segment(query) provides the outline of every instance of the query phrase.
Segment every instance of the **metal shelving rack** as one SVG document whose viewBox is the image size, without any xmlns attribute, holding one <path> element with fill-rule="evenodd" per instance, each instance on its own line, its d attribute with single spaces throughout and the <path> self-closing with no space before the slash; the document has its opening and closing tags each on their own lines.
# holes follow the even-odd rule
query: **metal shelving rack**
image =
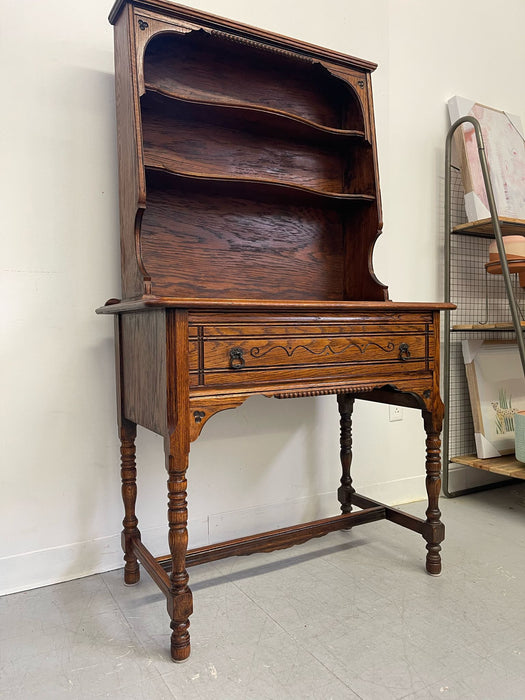
<svg viewBox="0 0 525 700">
<path fill-rule="evenodd" d="M 507 484 L 509 480 L 453 491 L 449 487 L 449 467 L 451 461 L 514 478 L 525 478 L 525 468 L 512 457 L 481 460 L 475 456 L 474 432 L 461 348 L 461 340 L 465 338 L 497 339 L 514 334 L 518 346 L 522 367 L 525 375 L 525 346 L 519 302 L 525 303 L 525 293 L 511 278 L 503 242 L 503 235 L 525 235 L 525 221 L 499 218 L 489 174 L 480 124 L 474 117 L 467 116 L 458 120 L 450 127 L 446 141 L 445 176 L 445 237 L 444 286 L 445 302 L 453 301 L 459 307 L 454 311 L 444 311 L 443 345 L 443 395 L 445 406 L 443 433 L 443 492 L 449 498 L 496 486 Z M 452 214 L 457 214 L 459 202 L 458 187 L 454 187 L 455 197 L 453 201 L 453 176 L 451 160 L 452 138 L 458 127 L 467 122 L 473 124 L 491 218 L 476 222 L 452 226 Z M 487 275 L 483 264 L 489 259 L 488 250 L 490 241 L 495 239 L 502 269 L 502 275 Z M 451 327 L 451 315 L 455 323 Z"/>
</svg>

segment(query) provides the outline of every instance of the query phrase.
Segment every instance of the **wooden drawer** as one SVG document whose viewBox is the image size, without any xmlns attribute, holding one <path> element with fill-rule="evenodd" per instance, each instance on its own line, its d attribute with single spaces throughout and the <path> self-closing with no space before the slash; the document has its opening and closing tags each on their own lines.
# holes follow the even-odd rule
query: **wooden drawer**
<svg viewBox="0 0 525 700">
<path fill-rule="evenodd" d="M 212 386 L 280 381 L 289 382 L 296 379 L 357 378 L 380 378 L 400 374 L 428 372 L 433 368 L 432 318 L 430 314 L 379 314 L 363 317 L 330 316 L 321 318 L 303 316 L 283 319 L 276 316 L 243 319 L 230 315 L 205 316 L 196 314 L 190 321 L 190 386 Z"/>
</svg>

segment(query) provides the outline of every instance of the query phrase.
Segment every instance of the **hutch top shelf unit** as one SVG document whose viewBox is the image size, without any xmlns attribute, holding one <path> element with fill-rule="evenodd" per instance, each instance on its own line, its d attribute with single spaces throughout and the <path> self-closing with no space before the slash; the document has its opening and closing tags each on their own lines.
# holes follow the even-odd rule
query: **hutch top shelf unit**
<svg viewBox="0 0 525 700">
<path fill-rule="evenodd" d="M 124 299 L 225 299 L 299 301 L 385 301 L 388 292 L 372 273 L 371 254 L 381 223 L 370 77 L 374 64 L 233 23 L 165 2 L 117 3 L 109 19 L 115 23 L 119 137 L 122 252 L 122 293 Z"/>
<path fill-rule="evenodd" d="M 427 543 L 426 570 L 433 575 L 441 571 L 440 544 L 444 536 L 438 505 L 440 482 L 439 438 L 443 409 L 439 393 L 439 311 L 452 305 L 429 303 L 393 303 L 372 270 L 373 247 L 382 227 L 371 84 L 372 63 L 160 0 L 118 0 L 109 17 L 114 26 L 119 168 L 122 300 L 110 300 L 98 313 L 115 314 L 119 429 L 122 459 L 122 489 L 125 511 L 123 538 L 126 583 L 139 582 L 139 561 L 165 594 L 172 628 L 171 658 L 182 662 L 191 653 L 188 630 L 192 604 L 187 566 L 224 557 L 285 547 L 337 530 L 384 518 L 421 534 Z M 248 397 L 256 394 L 280 398 L 332 394 L 338 396 L 342 476 L 337 492 L 341 513 L 330 518 L 188 550 L 186 480 L 190 444 L 215 412 L 238 406 Z M 351 415 L 355 397 L 421 409 L 427 434 L 426 483 L 429 504 L 423 520 L 357 494 L 351 482 Z M 154 558 L 142 542 L 135 510 L 137 489 L 134 443 L 137 423 L 163 436 L 168 476 L 168 557 Z"/>
</svg>

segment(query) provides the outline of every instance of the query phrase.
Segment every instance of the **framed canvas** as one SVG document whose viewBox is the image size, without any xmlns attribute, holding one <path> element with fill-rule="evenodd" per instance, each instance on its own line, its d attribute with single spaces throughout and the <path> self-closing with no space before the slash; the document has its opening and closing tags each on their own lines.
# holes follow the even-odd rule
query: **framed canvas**
<svg viewBox="0 0 525 700">
<path fill-rule="evenodd" d="M 476 448 L 478 458 L 486 458 L 495 457 L 514 452 L 515 443 L 514 426 L 514 416 L 517 411 L 525 410 L 525 380 L 516 343 L 511 341 L 477 340 L 463 340 L 462 347 L 474 425 Z"/>
<path fill-rule="evenodd" d="M 456 96 L 447 101 L 451 123 L 466 115 L 475 117 L 480 123 L 498 216 L 516 219 L 525 219 L 525 147 L 523 127 L 519 116 L 491 108 L 468 99 Z M 478 153 L 474 127 L 468 123 L 460 127 L 456 133 L 455 144 L 457 151 L 457 164 L 461 171 L 465 197 L 465 207 L 468 220 L 473 221 L 489 218 L 490 214 Z"/>
</svg>

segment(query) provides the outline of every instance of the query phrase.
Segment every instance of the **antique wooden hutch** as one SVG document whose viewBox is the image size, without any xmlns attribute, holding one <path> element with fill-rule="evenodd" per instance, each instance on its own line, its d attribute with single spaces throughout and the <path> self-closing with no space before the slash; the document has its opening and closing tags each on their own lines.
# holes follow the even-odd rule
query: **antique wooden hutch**
<svg viewBox="0 0 525 700">
<path fill-rule="evenodd" d="M 336 530 L 384 518 L 421 534 L 427 543 L 427 572 L 440 574 L 440 543 L 445 535 L 438 508 L 442 406 L 438 385 L 440 303 L 391 303 L 385 286 L 375 278 L 372 267 L 372 249 L 382 227 L 371 84 L 372 63 L 160 0 L 118 0 L 110 15 L 115 34 L 122 271 L 122 300 L 111 300 L 98 312 L 115 315 L 124 520 L 125 582 L 138 582 L 140 561 L 166 596 L 172 631 L 171 658 L 181 662 L 191 653 L 188 629 L 192 603 L 187 566 L 224 557 L 282 548 Z M 336 394 L 340 411 L 342 479 L 337 493 L 342 513 L 333 517 L 187 551 L 186 473 L 190 445 L 215 412 L 236 407 L 252 395 L 282 398 Z M 356 493 L 351 480 L 351 414 L 355 398 L 420 408 L 427 435 L 427 474 L 428 508 L 422 520 Z M 137 423 L 164 437 L 168 483 L 169 557 L 154 558 L 142 542 L 135 512 L 136 489 L 135 440 Z"/>
</svg>

